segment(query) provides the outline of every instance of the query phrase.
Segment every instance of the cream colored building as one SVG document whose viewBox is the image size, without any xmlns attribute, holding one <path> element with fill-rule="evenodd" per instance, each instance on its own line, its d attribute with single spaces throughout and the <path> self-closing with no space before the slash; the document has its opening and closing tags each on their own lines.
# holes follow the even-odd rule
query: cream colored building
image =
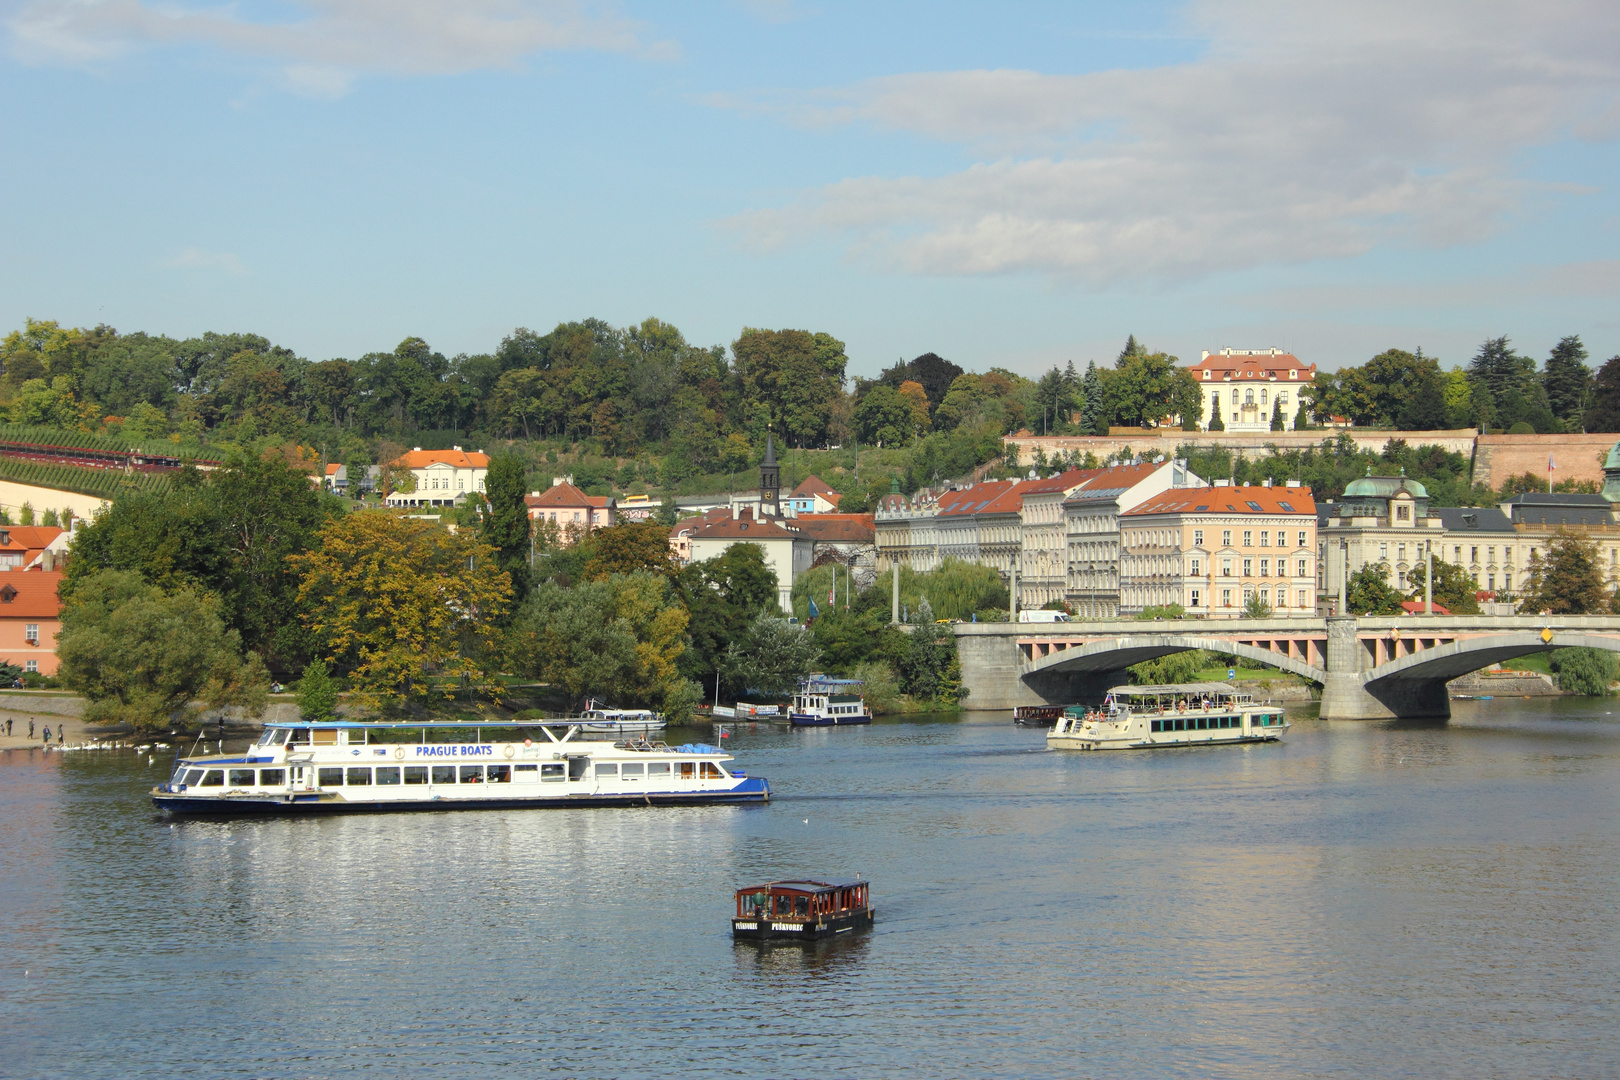
<svg viewBox="0 0 1620 1080">
<path fill-rule="evenodd" d="M 1063 502 L 1066 555 L 1065 599 L 1077 618 L 1114 618 L 1120 614 L 1120 569 L 1121 514 L 1150 499 L 1173 489 L 1207 487 L 1206 481 L 1187 470 L 1185 463 L 1177 459 L 1092 470 L 1092 474 L 1066 496 Z"/>
<path fill-rule="evenodd" d="M 765 564 L 775 575 L 780 609 L 788 615 L 792 612 L 791 590 L 795 577 L 811 568 L 814 539 L 791 529 L 785 519 L 755 518 L 752 508 L 735 510 L 735 515 L 707 521 L 693 528 L 685 538 L 691 561 L 701 562 L 720 555 L 736 543 L 754 543 L 763 550 Z"/>
<path fill-rule="evenodd" d="M 1278 618 L 1316 615 L 1317 515 L 1310 489 L 1292 481 L 1281 487 L 1230 484 L 1218 481 L 1206 489 L 1169 491 L 1121 514 L 1120 615 L 1131 616 L 1153 606 L 1180 604 L 1191 618 L 1241 618 L 1256 597 Z"/>
<path fill-rule="evenodd" d="M 458 446 L 448 450 L 425 450 L 417 447 L 390 464 L 408 468 L 415 481 L 415 490 L 410 492 L 393 492 L 384 499 L 387 505 L 397 507 L 438 507 L 463 505 L 469 493 L 483 493 L 490 458 L 481 451 L 467 452 Z"/>
</svg>

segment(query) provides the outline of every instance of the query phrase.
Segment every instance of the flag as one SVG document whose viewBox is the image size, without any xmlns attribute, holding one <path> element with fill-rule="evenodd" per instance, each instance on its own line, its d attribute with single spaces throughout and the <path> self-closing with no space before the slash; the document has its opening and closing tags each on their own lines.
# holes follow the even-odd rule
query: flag
<svg viewBox="0 0 1620 1080">
<path fill-rule="evenodd" d="M 812 598 L 810 599 L 808 609 L 808 618 L 814 619 L 814 618 L 818 617 L 819 611 Z"/>
<path fill-rule="evenodd" d="M 1549 454 L 1548 467 L 1549 472 L 1555 471 L 1556 466 L 1552 454 Z"/>
<path fill-rule="evenodd" d="M 833 586 L 829 591 L 829 595 L 828 599 L 829 607 L 836 607 L 836 586 Z"/>
</svg>

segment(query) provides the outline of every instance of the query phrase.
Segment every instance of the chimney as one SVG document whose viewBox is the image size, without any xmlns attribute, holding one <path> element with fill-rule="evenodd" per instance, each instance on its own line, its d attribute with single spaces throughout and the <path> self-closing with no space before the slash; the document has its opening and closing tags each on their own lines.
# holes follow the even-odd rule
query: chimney
<svg viewBox="0 0 1620 1080">
<path fill-rule="evenodd" d="M 1287 480 L 1284 485 L 1288 488 L 1300 488 L 1303 483 L 1299 480 Z"/>
<path fill-rule="evenodd" d="M 1224 478 L 1222 478 L 1213 480 L 1213 487 L 1225 487 L 1229 485 L 1229 480 Z"/>
<path fill-rule="evenodd" d="M 532 497 L 538 498 L 542 492 L 537 490 L 531 492 L 530 495 Z"/>
<path fill-rule="evenodd" d="M 1206 349 L 1201 352 L 1201 363 L 1203 360 L 1207 360 L 1210 354 Z"/>
<path fill-rule="evenodd" d="M 733 520 L 738 520 L 740 516 L 740 508 L 737 503 L 733 502 L 731 506 L 732 516 L 731 514 Z"/>
<path fill-rule="evenodd" d="M 417 446 L 413 447 L 413 452 L 420 452 L 422 448 L 420 446 Z"/>
<path fill-rule="evenodd" d="M 1272 478 L 1268 477 L 1262 482 L 1262 487 L 1269 488 L 1273 486 Z"/>
</svg>

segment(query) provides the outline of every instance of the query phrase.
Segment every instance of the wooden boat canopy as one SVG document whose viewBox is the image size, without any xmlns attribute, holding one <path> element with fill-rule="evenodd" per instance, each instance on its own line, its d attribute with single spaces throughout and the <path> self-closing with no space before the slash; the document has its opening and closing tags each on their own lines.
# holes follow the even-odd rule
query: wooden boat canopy
<svg viewBox="0 0 1620 1080">
<path fill-rule="evenodd" d="M 778 881 L 738 889 L 735 895 L 737 916 L 745 918 L 766 917 L 778 919 L 809 919 L 842 912 L 864 910 L 868 905 L 869 883 L 859 879 L 837 882 L 803 879 Z"/>
</svg>

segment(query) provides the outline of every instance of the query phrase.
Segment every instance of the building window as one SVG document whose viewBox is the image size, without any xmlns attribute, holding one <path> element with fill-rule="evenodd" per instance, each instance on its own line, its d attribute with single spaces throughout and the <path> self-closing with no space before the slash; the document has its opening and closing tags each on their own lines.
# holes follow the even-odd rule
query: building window
<svg viewBox="0 0 1620 1080">
<path fill-rule="evenodd" d="M 1200 572 L 1200 560 L 1194 558 L 1191 562 L 1191 568 L 1190 573 L 1196 577 Z"/>
<path fill-rule="evenodd" d="M 1221 606 L 1226 607 L 1231 607 L 1231 589 L 1221 589 Z"/>
<path fill-rule="evenodd" d="M 1232 399 L 1232 403 L 1235 407 L 1239 402 L 1239 390 L 1234 387 L 1231 393 Z M 1234 412 L 1234 419 L 1236 418 L 1236 414 Z"/>
<path fill-rule="evenodd" d="M 1190 592 L 1190 606 L 1195 608 L 1200 606 L 1200 590 L 1196 589 L 1192 589 Z"/>
<path fill-rule="evenodd" d="M 1270 561 L 1269 558 L 1262 558 L 1258 561 L 1260 566 L 1259 575 L 1263 577 L 1269 576 Z"/>
<path fill-rule="evenodd" d="M 29 659 L 25 661 L 25 672 L 33 673 L 37 673 L 39 668 L 37 659 Z"/>
<path fill-rule="evenodd" d="M 1242 560 L 1242 575 L 1246 578 L 1252 576 L 1252 559 L 1246 558 Z"/>
<path fill-rule="evenodd" d="M 1260 404 L 1263 405 L 1267 403 L 1267 389 L 1262 388 L 1260 392 Z"/>
<path fill-rule="evenodd" d="M 1471 553 L 1470 562 L 1476 565 L 1479 561 L 1478 550 L 1480 549 L 1476 546 L 1471 546 Z"/>
<path fill-rule="evenodd" d="M 25 633 L 25 638 L 28 644 L 33 645 L 37 645 L 39 640 L 39 628 L 38 624 L 26 624 Z"/>
<path fill-rule="evenodd" d="M 1196 529 L 1194 532 L 1193 542 L 1195 547 L 1201 548 L 1203 545 L 1203 533 L 1201 529 Z"/>
<path fill-rule="evenodd" d="M 1245 391 L 1245 398 L 1244 405 L 1254 405 L 1254 392 L 1252 388 Z"/>
<path fill-rule="evenodd" d="M 1493 546 L 1487 548 L 1487 563 L 1495 563 L 1495 548 Z"/>
<path fill-rule="evenodd" d="M 1253 598 L 1255 592 L 1250 588 L 1244 588 L 1242 591 L 1242 597 L 1245 608 Z"/>
<path fill-rule="evenodd" d="M 1287 608 L 1287 590 L 1279 588 L 1277 591 L 1277 608 Z"/>
<path fill-rule="evenodd" d="M 1380 543 L 1379 548 L 1379 555 L 1380 561 L 1385 561 L 1388 557 L 1388 547 L 1387 543 Z"/>
<path fill-rule="evenodd" d="M 1398 554 L 1397 557 L 1399 561 L 1406 561 L 1406 544 L 1403 543 L 1398 545 L 1397 550 Z"/>
<path fill-rule="evenodd" d="M 1300 531 L 1298 534 L 1298 538 L 1297 547 L 1304 548 L 1308 546 L 1307 535 L 1306 531 Z"/>
<path fill-rule="evenodd" d="M 1298 372 L 1297 369 L 1291 369 L 1289 373 L 1289 380 L 1297 380 L 1298 376 Z"/>
<path fill-rule="evenodd" d="M 1232 534 L 1230 530 L 1223 530 L 1221 543 L 1223 547 L 1230 547 Z"/>
<path fill-rule="evenodd" d="M 1496 587 L 1495 583 L 1496 579 L 1496 575 L 1491 573 L 1488 577 L 1488 581 L 1487 590 L 1494 591 Z"/>
<path fill-rule="evenodd" d="M 1270 535 L 1268 530 L 1261 530 L 1259 536 L 1259 547 L 1268 547 Z"/>
<path fill-rule="evenodd" d="M 1396 517 L 1398 521 L 1409 521 L 1411 518 L 1411 507 L 1404 504 L 1396 506 Z"/>
<path fill-rule="evenodd" d="M 1242 534 L 1242 546 L 1247 548 L 1253 546 L 1252 541 L 1252 531 L 1245 530 Z"/>
<path fill-rule="evenodd" d="M 1232 559 L 1222 559 L 1222 576 L 1228 577 L 1232 576 Z"/>
<path fill-rule="evenodd" d="M 1308 575 L 1308 563 L 1306 559 L 1300 559 L 1297 563 L 1297 576 L 1304 577 Z"/>
</svg>

